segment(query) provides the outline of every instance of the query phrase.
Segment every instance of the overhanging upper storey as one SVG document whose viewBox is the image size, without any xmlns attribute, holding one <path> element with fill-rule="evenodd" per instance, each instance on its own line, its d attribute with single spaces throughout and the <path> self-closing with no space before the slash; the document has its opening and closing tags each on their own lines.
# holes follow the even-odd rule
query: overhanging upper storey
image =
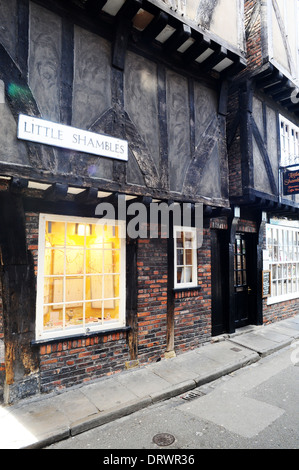
<svg viewBox="0 0 299 470">
<path fill-rule="evenodd" d="M 245 26 L 247 45 L 247 70 L 254 80 L 258 90 L 262 91 L 283 107 L 289 112 L 294 113 L 298 118 L 299 108 L 299 30 L 298 26 L 299 14 L 299 0 L 268 0 L 262 1 L 256 0 L 250 1 L 245 0 Z"/>
<path fill-rule="evenodd" d="M 298 26 L 299 16 L 299 0 L 266 0 L 263 12 L 267 26 L 264 48 L 264 56 L 268 56 L 271 63 L 298 87 L 299 85 L 299 50 L 298 46 L 299 36 L 299 30 Z"/>
<path fill-rule="evenodd" d="M 208 73 L 212 72 L 216 76 L 236 74 L 246 66 L 245 53 L 244 7 L 243 0 L 121 0 L 70 0 L 69 2 L 82 11 L 92 13 L 93 18 L 110 25 L 112 29 L 120 30 L 120 24 L 122 29 L 121 42 L 126 48 L 129 40 L 138 47 L 145 44 L 152 49 L 157 56 L 162 55 L 166 60 L 185 68 L 191 67 L 199 72 Z M 115 56 L 114 65 L 122 69 L 123 63 Z"/>
</svg>

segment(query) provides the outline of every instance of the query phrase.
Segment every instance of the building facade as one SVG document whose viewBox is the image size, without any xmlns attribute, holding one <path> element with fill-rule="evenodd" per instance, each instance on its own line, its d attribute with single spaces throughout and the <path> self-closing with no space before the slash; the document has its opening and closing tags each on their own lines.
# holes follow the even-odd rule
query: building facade
<svg viewBox="0 0 299 470">
<path fill-rule="evenodd" d="M 298 145 L 299 103 L 298 87 L 299 71 L 298 40 L 298 23 L 299 5 L 297 1 L 271 1 L 266 2 L 252 1 L 245 2 L 245 26 L 247 46 L 247 68 L 231 83 L 230 90 L 228 125 L 228 141 L 230 192 L 230 200 L 234 213 L 231 242 L 231 254 L 234 277 L 231 281 L 231 293 L 234 292 L 235 298 L 230 314 L 235 310 L 235 318 L 238 318 L 239 310 L 244 314 L 244 305 L 248 305 L 253 321 L 259 323 L 277 321 L 286 316 L 298 313 L 298 229 L 298 178 L 299 149 Z"/>
<path fill-rule="evenodd" d="M 132 367 L 163 359 L 197 347 L 217 335 L 251 323 L 258 324 L 280 318 L 282 314 L 277 298 L 283 296 L 283 316 L 297 313 L 299 234 L 295 223 L 298 218 L 298 196 L 282 197 L 279 191 L 280 142 L 273 126 L 280 118 L 284 126 L 296 125 L 296 108 L 287 108 L 256 84 L 273 77 L 269 87 L 293 93 L 294 76 L 262 49 L 260 63 L 254 63 L 252 49 L 256 33 L 264 45 L 264 4 L 237 0 L 178 2 L 129 0 L 43 1 L 15 0 L 9 3 L 0 0 L 0 75 L 1 123 L 0 136 L 1 286 L 1 375 L 4 402 L 10 403 L 34 394 L 66 389 Z M 282 276 L 276 253 L 289 252 L 291 246 L 294 259 L 283 266 L 286 278 Z M 271 270 L 272 297 L 264 297 L 262 289 Z M 290 226 L 287 230 L 267 222 L 287 216 Z M 281 57 L 279 46 L 286 41 L 281 37 L 276 57 Z M 279 243 L 287 238 L 288 248 Z"/>
</svg>

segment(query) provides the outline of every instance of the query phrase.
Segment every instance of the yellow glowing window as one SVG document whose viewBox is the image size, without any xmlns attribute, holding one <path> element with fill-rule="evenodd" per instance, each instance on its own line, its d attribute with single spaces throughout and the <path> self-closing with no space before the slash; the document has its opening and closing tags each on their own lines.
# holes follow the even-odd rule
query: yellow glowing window
<svg viewBox="0 0 299 470">
<path fill-rule="evenodd" d="M 74 333 L 93 331 L 112 328 L 124 325 L 124 302 L 125 298 L 124 259 L 125 254 L 123 232 L 123 225 L 112 221 L 92 219 L 87 219 L 41 214 L 40 223 L 38 265 L 37 306 L 37 338 L 46 337 L 61 336 Z"/>
</svg>

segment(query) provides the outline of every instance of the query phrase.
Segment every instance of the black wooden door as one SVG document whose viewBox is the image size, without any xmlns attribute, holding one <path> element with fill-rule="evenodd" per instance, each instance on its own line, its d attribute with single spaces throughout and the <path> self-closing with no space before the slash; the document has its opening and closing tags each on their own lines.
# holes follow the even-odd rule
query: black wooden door
<svg viewBox="0 0 299 470">
<path fill-rule="evenodd" d="M 212 275 L 212 335 L 215 336 L 225 333 L 228 329 L 228 288 L 229 290 L 228 281 L 228 246 L 227 233 L 223 231 L 217 231 L 211 230 L 212 263 L 211 269 Z"/>
<path fill-rule="evenodd" d="M 235 328 L 245 326 L 251 323 L 256 314 L 255 298 L 256 294 L 256 283 L 254 277 L 256 271 L 255 267 L 256 263 L 255 245 L 255 241 L 253 236 L 242 234 L 236 234 L 234 249 L 234 284 L 235 306 Z"/>
</svg>

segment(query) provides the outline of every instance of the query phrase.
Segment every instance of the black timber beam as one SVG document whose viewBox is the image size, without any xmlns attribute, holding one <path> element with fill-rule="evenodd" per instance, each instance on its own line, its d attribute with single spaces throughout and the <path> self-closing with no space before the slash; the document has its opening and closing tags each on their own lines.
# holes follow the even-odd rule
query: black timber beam
<svg viewBox="0 0 299 470">
<path fill-rule="evenodd" d="M 226 48 L 222 46 L 221 45 L 218 49 L 211 54 L 204 62 L 200 63 L 200 67 L 202 71 L 208 72 L 218 65 L 221 61 L 227 57 L 228 52 Z"/>
<path fill-rule="evenodd" d="M 262 88 L 264 89 L 269 86 L 275 84 L 279 82 L 280 84 L 284 77 L 284 76 L 280 71 L 276 70 L 273 73 L 268 76 L 267 76 L 264 78 L 258 79 L 256 80 L 256 84 L 258 88 Z"/>
<path fill-rule="evenodd" d="M 77 202 L 82 203 L 94 203 L 97 201 L 98 195 L 98 189 L 93 187 L 90 187 L 75 196 L 76 203 Z"/>
<path fill-rule="evenodd" d="M 169 19 L 167 14 L 161 11 L 160 11 L 149 24 L 144 30 L 142 33 L 142 38 L 148 41 L 151 41 L 155 39 L 161 32 L 166 26 L 168 23 L 168 19 Z"/>
<path fill-rule="evenodd" d="M 189 64 L 192 62 L 209 48 L 211 47 L 211 41 L 207 36 L 203 35 L 200 39 L 195 39 L 195 41 L 183 54 L 183 59 L 184 63 Z"/>
<path fill-rule="evenodd" d="M 48 189 L 44 191 L 44 198 L 49 200 L 52 201 L 57 201 L 65 198 L 67 194 L 68 189 L 68 185 L 59 183 L 53 183 Z"/>
<path fill-rule="evenodd" d="M 125 60 L 125 55 L 127 48 L 128 40 L 132 25 L 132 21 L 134 17 L 138 11 L 142 6 L 142 0 L 127 0 L 120 9 L 116 16 L 116 29 L 112 53 L 112 64 L 116 69 L 124 70 Z"/>
<path fill-rule="evenodd" d="M 188 26 L 184 24 L 180 24 L 176 31 L 167 39 L 163 45 L 163 50 L 169 54 L 171 54 L 177 50 L 186 40 L 190 38 L 191 34 L 191 28 Z"/>
<path fill-rule="evenodd" d="M 295 88 L 291 88 L 279 92 L 272 95 L 272 98 L 276 100 L 277 101 L 282 103 L 283 101 L 288 100 L 295 90 Z"/>
<path fill-rule="evenodd" d="M 268 94 L 272 95 L 283 90 L 290 89 L 292 85 L 291 81 L 286 77 L 283 77 L 283 79 L 277 83 L 273 84 L 270 85 L 265 88 L 264 87 L 264 92 Z"/>
<path fill-rule="evenodd" d="M 99 15 L 102 9 L 107 2 L 107 0 L 87 0 L 85 4 L 85 8 L 87 11 L 88 12 L 94 15 Z"/>
<path fill-rule="evenodd" d="M 15 192 L 19 192 L 27 188 L 28 184 L 28 180 L 22 178 L 12 177 L 11 181 L 10 182 L 10 191 Z"/>
</svg>

